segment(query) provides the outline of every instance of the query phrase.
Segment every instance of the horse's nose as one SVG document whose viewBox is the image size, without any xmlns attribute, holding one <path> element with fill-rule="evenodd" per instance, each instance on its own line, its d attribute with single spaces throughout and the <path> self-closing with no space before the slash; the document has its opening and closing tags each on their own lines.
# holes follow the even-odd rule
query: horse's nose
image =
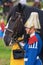
<svg viewBox="0 0 43 65">
<path fill-rule="evenodd" d="M 7 36 L 4 36 L 4 41 L 6 46 L 8 46 L 11 40 L 11 38 Z"/>
</svg>

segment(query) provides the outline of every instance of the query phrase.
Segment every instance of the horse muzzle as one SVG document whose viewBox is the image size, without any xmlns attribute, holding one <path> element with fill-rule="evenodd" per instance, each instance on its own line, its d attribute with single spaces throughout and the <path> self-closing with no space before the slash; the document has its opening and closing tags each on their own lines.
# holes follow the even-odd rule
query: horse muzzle
<svg viewBox="0 0 43 65">
<path fill-rule="evenodd" d="M 5 36 L 4 37 L 4 41 L 6 46 L 9 46 L 11 39 L 11 37 Z"/>
</svg>

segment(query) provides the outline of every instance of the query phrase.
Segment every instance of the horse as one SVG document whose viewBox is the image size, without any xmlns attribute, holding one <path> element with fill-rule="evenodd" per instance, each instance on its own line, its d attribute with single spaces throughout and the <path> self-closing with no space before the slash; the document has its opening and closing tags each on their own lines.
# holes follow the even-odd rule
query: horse
<svg viewBox="0 0 43 65">
<path fill-rule="evenodd" d="M 12 43 L 13 42 L 13 43 L 22 39 L 21 38 L 24 33 L 24 35 L 25 37 L 23 37 L 27 39 L 28 38 L 27 35 L 25 36 L 25 28 L 24 25 L 28 18 L 28 19 L 31 13 L 31 12 L 38 12 L 39 15 L 40 25 L 41 25 L 41 29 L 38 29 L 40 35 L 43 41 L 43 11 L 40 10 L 40 9 L 34 7 L 31 7 L 31 6 L 27 6 L 28 5 L 20 4 L 20 3 L 13 7 L 12 10 L 10 12 L 7 20 L 7 26 L 6 26 L 7 27 L 5 31 L 5 35 L 4 35 L 4 41 L 7 46 L 10 45 L 10 43 Z M 42 48 L 42 52 L 41 52 L 40 57 L 41 59 L 43 59 L 43 48 Z M 15 49 L 18 47 L 18 45 L 17 46 L 15 46 L 16 44 L 13 45 L 12 50 Z M 20 60 L 17 62 L 17 64 L 14 65 L 20 64 L 23 65 L 23 58 L 22 60 L 21 63 L 18 63 L 18 62 L 20 62 Z M 14 61 L 14 59 L 12 60 L 10 65 L 12 65 L 12 63 L 14 64 L 14 62 L 16 62 L 16 61 Z M 11 58 L 14 57 L 12 56 Z M 20 37 L 20 38 L 19 38 Z M 14 41 L 14 42 L 13 41 Z M 16 47 L 16 48 L 15 48 Z"/>
</svg>

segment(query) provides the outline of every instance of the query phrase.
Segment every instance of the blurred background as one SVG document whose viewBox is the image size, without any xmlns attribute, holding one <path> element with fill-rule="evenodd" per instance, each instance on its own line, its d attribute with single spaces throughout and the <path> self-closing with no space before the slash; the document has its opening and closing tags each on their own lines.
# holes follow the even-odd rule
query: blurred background
<svg viewBox="0 0 43 65">
<path fill-rule="evenodd" d="M 9 13 L 11 9 L 15 4 L 15 1 L 17 0 L 0 0 L 0 64 L 3 65 L 11 65 L 9 64 L 10 62 L 10 57 L 11 51 L 11 47 L 6 47 L 3 40 L 3 35 L 5 27 L 7 22 L 7 18 Z M 30 6 L 36 7 L 42 10 L 43 10 L 43 0 L 27 0 L 27 5 Z"/>
</svg>

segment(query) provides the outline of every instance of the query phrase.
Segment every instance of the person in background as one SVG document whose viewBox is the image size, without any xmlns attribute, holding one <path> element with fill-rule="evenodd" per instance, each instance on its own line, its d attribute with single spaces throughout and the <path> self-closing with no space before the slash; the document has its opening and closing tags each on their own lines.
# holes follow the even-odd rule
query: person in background
<svg viewBox="0 0 43 65">
<path fill-rule="evenodd" d="M 41 5 L 40 0 L 34 0 L 34 2 L 33 6 L 37 8 L 41 9 Z"/>
<path fill-rule="evenodd" d="M 0 0 L 0 7 L 2 4 L 2 0 Z"/>
<path fill-rule="evenodd" d="M 7 17 L 11 8 L 12 6 L 13 8 L 13 4 L 12 0 L 7 0 L 3 2 L 3 14 L 7 16 L 5 17 Z"/>
<path fill-rule="evenodd" d="M 0 22 L 0 25 L 3 33 L 4 33 L 5 25 L 4 19 L 2 18 Z"/>
<path fill-rule="evenodd" d="M 5 27 L 4 21 L 5 20 L 1 19 L 0 24 L 0 38 L 3 38 L 4 29 Z"/>
<path fill-rule="evenodd" d="M 0 24 L 0 38 L 4 37 L 3 36 L 3 34 L 1 26 L 1 21 Z"/>
<path fill-rule="evenodd" d="M 41 28 L 39 21 L 39 17 L 37 12 L 32 12 L 30 15 L 29 19 L 27 21 L 24 26 L 25 26 L 26 33 L 30 35 L 30 38 L 28 38 L 28 43 L 25 44 L 24 47 L 25 52 L 24 57 L 24 61 L 25 63 L 23 64 L 28 65 L 42 65 L 42 63 L 39 57 L 42 47 L 42 41 L 40 35 L 36 32 L 38 31 L 36 30 Z"/>
</svg>

